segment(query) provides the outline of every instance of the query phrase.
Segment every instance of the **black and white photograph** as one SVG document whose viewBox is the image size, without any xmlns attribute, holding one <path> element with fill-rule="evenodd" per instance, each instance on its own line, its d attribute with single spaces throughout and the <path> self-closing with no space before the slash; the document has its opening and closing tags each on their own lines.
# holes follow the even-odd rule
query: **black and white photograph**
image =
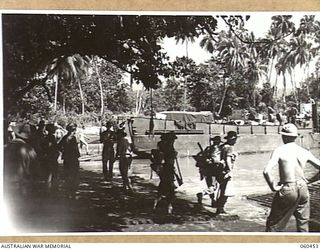
<svg viewBox="0 0 320 250">
<path fill-rule="evenodd" d="M 1 11 L 2 58 L 3 168 L 2 172 L 4 205 L 1 217 L 2 231 L 10 234 L 105 233 L 261 233 L 265 235 L 276 232 L 295 233 L 320 233 L 320 12 L 163 12 L 35 11 Z"/>
</svg>

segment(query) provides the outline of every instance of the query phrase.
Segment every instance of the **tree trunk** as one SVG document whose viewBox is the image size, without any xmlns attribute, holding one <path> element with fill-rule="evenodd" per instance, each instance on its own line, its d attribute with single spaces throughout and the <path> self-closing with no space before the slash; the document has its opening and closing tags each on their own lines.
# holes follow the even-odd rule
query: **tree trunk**
<svg viewBox="0 0 320 250">
<path fill-rule="evenodd" d="M 100 111 L 101 117 L 104 113 L 104 101 L 103 90 L 100 76 L 99 74 L 98 79 L 100 91 L 100 95 L 101 109 Z"/>
<path fill-rule="evenodd" d="M 101 79 L 101 77 L 98 69 L 97 62 L 94 60 L 96 74 L 98 78 L 99 87 L 100 91 L 100 100 L 101 106 L 100 115 L 102 116 L 104 113 L 104 102 L 103 89 Z"/>
<path fill-rule="evenodd" d="M 132 66 L 130 66 L 130 72 L 132 72 L 128 75 L 130 75 L 130 87 L 132 90 L 133 82 L 132 70 Z"/>
<path fill-rule="evenodd" d="M 297 84 L 296 77 L 295 70 L 293 70 L 293 77 L 296 90 L 297 88 Z"/>
<path fill-rule="evenodd" d="M 149 137 L 150 135 L 154 136 L 154 124 L 153 109 L 152 91 L 152 87 L 150 90 L 150 103 L 151 117 L 149 123 Z"/>
<path fill-rule="evenodd" d="M 54 105 L 54 109 L 55 113 L 57 111 L 58 91 L 58 77 L 56 74 L 53 78 L 53 79 L 55 83 L 55 92 Z"/>
<path fill-rule="evenodd" d="M 66 108 L 65 97 L 63 94 L 63 114 L 66 114 Z"/>
<path fill-rule="evenodd" d="M 268 82 L 270 82 L 271 78 L 272 71 L 274 62 L 274 60 L 276 59 L 272 58 L 271 63 L 270 70 L 268 78 Z"/>
<path fill-rule="evenodd" d="M 137 90 L 136 100 L 135 105 L 135 113 L 138 114 L 138 110 L 139 100 L 139 90 Z"/>
<path fill-rule="evenodd" d="M 135 107 L 136 105 L 135 110 L 136 114 L 139 114 L 142 108 L 142 101 L 143 91 L 142 89 L 140 94 L 140 90 L 137 90 L 136 100 L 135 104 L 136 102 Z"/>
<path fill-rule="evenodd" d="M 81 82 L 79 78 L 78 81 L 77 79 L 80 95 L 80 96 L 82 104 L 82 112 L 81 110 L 82 115 L 84 115 L 84 111 L 85 107 L 84 98 L 83 91 L 81 86 Z"/>
<path fill-rule="evenodd" d="M 274 86 L 274 96 L 277 101 L 278 98 L 278 89 L 277 85 L 278 81 L 278 75 L 276 72 L 276 76 Z"/>
<path fill-rule="evenodd" d="M 186 106 L 187 98 L 186 87 L 187 83 L 187 79 L 185 79 L 184 84 L 184 92 L 183 107 L 183 111 L 186 111 Z"/>
<path fill-rule="evenodd" d="M 140 113 L 142 109 L 143 105 L 142 101 L 143 97 L 142 99 L 143 95 L 143 90 L 142 90 L 139 97 L 138 109 L 138 113 Z"/>
<path fill-rule="evenodd" d="M 307 64 L 306 64 L 303 70 L 304 76 L 304 81 L 308 78 L 307 69 Z"/>
<path fill-rule="evenodd" d="M 291 83 L 293 91 L 293 95 L 296 102 L 297 102 L 296 89 L 295 82 L 294 81 L 293 74 L 294 73 L 290 74 Z"/>
<path fill-rule="evenodd" d="M 224 77 L 224 91 L 220 106 L 219 113 L 218 113 L 220 116 L 223 106 L 226 96 L 227 92 L 227 86 L 228 88 L 226 81 Z"/>
<path fill-rule="evenodd" d="M 282 97 L 284 102 L 285 102 L 286 92 L 286 82 L 285 73 L 283 73 L 283 88 L 284 86 L 283 91 L 283 96 Z"/>
</svg>

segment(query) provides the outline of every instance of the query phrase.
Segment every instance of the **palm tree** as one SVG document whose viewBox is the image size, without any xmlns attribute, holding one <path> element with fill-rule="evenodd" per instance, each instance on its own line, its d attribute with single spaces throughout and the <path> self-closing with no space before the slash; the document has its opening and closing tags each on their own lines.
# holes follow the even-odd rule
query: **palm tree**
<svg viewBox="0 0 320 250">
<path fill-rule="evenodd" d="M 220 58 L 222 59 L 222 63 L 226 66 L 226 72 L 229 76 L 235 69 L 245 67 L 245 63 L 249 58 L 248 47 L 245 45 L 236 37 L 230 32 L 221 32 L 221 36 L 218 43 L 216 47 L 216 49 Z"/>
<path fill-rule="evenodd" d="M 215 45 L 216 41 L 213 41 L 211 37 L 212 36 L 206 35 L 200 42 L 200 47 L 204 49 L 208 52 L 212 54 L 215 50 Z"/>
<path fill-rule="evenodd" d="M 87 74 L 88 66 L 89 68 L 90 58 L 85 56 L 84 57 L 78 54 L 72 55 L 54 59 L 49 67 L 48 66 L 47 72 L 52 76 L 57 75 L 59 83 L 68 84 L 76 83 L 79 89 L 82 106 L 82 114 L 84 114 L 85 108 L 85 104 L 83 92 L 81 84 L 81 78 Z"/>
<path fill-rule="evenodd" d="M 289 43 L 292 49 L 291 53 L 288 57 L 288 61 L 290 64 L 292 69 L 291 72 L 292 72 L 294 77 L 294 72 L 296 65 L 300 65 L 301 69 L 305 64 L 306 66 L 304 70 L 305 72 L 313 56 L 313 54 L 311 50 L 312 46 L 312 43 L 307 42 L 304 34 L 301 35 L 297 37 L 296 37 L 291 38 L 290 43 Z M 293 82 L 294 94 L 295 92 L 296 86 L 295 81 L 293 76 Z M 305 74 L 307 78 L 309 76 Z"/>
<path fill-rule="evenodd" d="M 100 92 L 100 101 L 101 105 L 100 112 L 101 117 L 104 113 L 104 101 L 103 90 L 101 78 L 99 68 L 99 61 L 102 60 L 98 58 L 100 57 L 94 56 L 91 61 L 95 72 L 97 76 Z"/>
<path fill-rule="evenodd" d="M 286 82 L 286 74 L 289 68 L 289 66 L 287 62 L 287 57 L 285 53 L 279 60 L 277 64 L 276 65 L 277 73 L 280 77 L 282 74 L 283 80 L 283 91 L 282 96 L 283 102 L 285 102 L 286 92 L 287 87 Z"/>
<path fill-rule="evenodd" d="M 221 101 L 219 114 L 222 110 L 228 90 L 229 85 L 226 79 L 230 77 L 230 76 L 235 70 L 239 68 L 243 68 L 246 66 L 246 62 L 249 61 L 250 53 L 247 45 L 242 43 L 231 31 L 225 32 L 227 31 L 221 31 L 217 38 L 217 41 L 215 41 L 209 36 L 204 37 L 200 43 L 200 46 L 206 50 L 210 53 L 212 53 L 214 57 L 216 57 L 224 71 L 223 78 L 224 92 Z"/>
<path fill-rule="evenodd" d="M 269 59 L 269 72 L 267 81 L 270 82 L 271 82 L 271 77 L 275 62 L 276 62 L 279 55 L 279 41 L 277 40 L 278 34 L 277 29 L 273 28 L 269 28 L 271 29 L 269 30 L 266 38 L 272 41 L 272 42 L 266 44 L 263 49 L 266 51 L 266 58 Z M 274 87 L 276 88 L 276 83 L 275 81 Z M 277 81 L 277 76 L 276 79 Z"/>
<path fill-rule="evenodd" d="M 275 93 L 277 95 L 277 83 L 278 75 L 282 74 L 283 78 L 283 85 L 284 89 L 282 98 L 284 99 L 286 95 L 286 73 L 289 69 L 288 62 L 288 57 L 287 52 L 288 48 L 288 44 L 284 38 L 292 34 L 295 30 L 294 24 L 291 20 L 292 16 L 288 15 L 278 15 L 271 17 L 272 21 L 270 29 L 268 35 L 273 41 L 269 46 L 270 51 L 269 55 L 272 59 L 271 61 L 271 65 L 274 65 L 274 60 L 278 60 L 275 66 L 276 72 L 276 80 L 274 85 Z M 269 75 L 269 80 L 271 76 L 272 66 Z"/>
<path fill-rule="evenodd" d="M 276 33 L 276 39 L 282 39 L 287 36 L 291 34 L 295 31 L 295 26 L 293 22 L 291 20 L 292 16 L 290 15 L 276 15 L 271 18 L 272 20 L 271 29 L 273 29 Z"/>
</svg>

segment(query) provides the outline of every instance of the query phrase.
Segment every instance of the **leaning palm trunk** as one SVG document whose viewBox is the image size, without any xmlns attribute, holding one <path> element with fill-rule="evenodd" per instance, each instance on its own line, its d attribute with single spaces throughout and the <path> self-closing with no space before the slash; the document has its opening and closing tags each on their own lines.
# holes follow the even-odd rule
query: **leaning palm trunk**
<svg viewBox="0 0 320 250">
<path fill-rule="evenodd" d="M 227 90 L 228 87 L 225 81 L 225 78 L 224 81 L 224 91 L 220 106 L 219 113 L 220 116 L 222 110 L 225 99 L 226 98 Z"/>
<path fill-rule="evenodd" d="M 255 86 L 253 86 L 253 107 L 256 107 L 256 93 Z"/>
<path fill-rule="evenodd" d="M 100 92 L 100 98 L 101 108 L 100 112 L 101 116 L 103 115 L 104 111 L 104 102 L 103 89 L 100 75 L 97 64 L 95 61 L 95 69 L 98 79 L 99 86 Z"/>
<path fill-rule="evenodd" d="M 290 76 L 291 82 L 293 94 L 295 101 L 297 101 L 296 91 L 296 87 L 293 76 L 291 73 Z"/>
<path fill-rule="evenodd" d="M 139 110 L 139 90 L 137 90 L 136 100 L 135 105 L 135 113 L 138 114 Z"/>
<path fill-rule="evenodd" d="M 62 104 L 63 108 L 62 106 L 63 110 L 63 114 L 66 114 L 66 106 L 65 97 L 63 94 L 63 103 Z"/>
<path fill-rule="evenodd" d="M 285 103 L 286 91 L 286 82 L 285 73 L 283 73 L 283 88 L 284 86 L 282 98 Z"/>
<path fill-rule="evenodd" d="M 297 83 L 295 71 L 293 71 L 293 77 L 295 85 L 296 90 L 298 85 L 300 87 L 300 83 L 298 84 Z"/>
<path fill-rule="evenodd" d="M 278 98 L 278 85 L 277 87 L 278 81 L 278 74 L 276 73 L 275 81 L 274 86 L 274 96 L 277 101 Z"/>
<path fill-rule="evenodd" d="M 274 58 L 272 58 L 271 62 L 270 71 L 268 77 L 268 81 L 269 83 L 271 79 L 272 69 L 273 71 Z"/>
<path fill-rule="evenodd" d="M 84 111 L 85 107 L 84 100 L 83 89 L 82 91 L 81 82 L 79 78 L 78 80 L 77 80 L 80 93 L 80 96 L 82 104 L 82 112 L 81 110 L 82 115 L 84 115 Z"/>
<path fill-rule="evenodd" d="M 142 101 L 143 91 L 142 89 L 140 93 L 140 90 L 137 90 L 136 101 L 136 106 L 135 108 L 136 114 L 139 114 L 142 108 Z"/>
<path fill-rule="evenodd" d="M 101 108 L 100 112 L 101 116 L 103 115 L 104 111 L 104 101 L 103 90 L 100 76 L 98 76 L 98 80 L 100 91 L 100 96 Z"/>
<path fill-rule="evenodd" d="M 139 97 L 138 106 L 138 114 L 139 114 L 143 106 L 142 100 L 143 98 L 143 93 L 141 90 L 141 93 Z"/>
<path fill-rule="evenodd" d="M 54 106 L 54 111 L 57 111 L 57 107 L 58 91 L 58 76 L 55 75 L 53 78 L 53 80 L 55 83 L 55 91 Z"/>
</svg>

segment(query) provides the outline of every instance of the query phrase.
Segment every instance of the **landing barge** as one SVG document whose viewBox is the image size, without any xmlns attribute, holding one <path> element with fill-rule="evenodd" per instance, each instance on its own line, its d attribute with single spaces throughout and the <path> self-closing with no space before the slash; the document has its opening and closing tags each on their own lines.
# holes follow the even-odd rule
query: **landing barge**
<svg viewBox="0 0 320 250">
<path fill-rule="evenodd" d="M 220 135 L 223 140 L 227 132 L 232 130 L 237 132 L 239 136 L 238 142 L 235 147 L 240 154 L 259 153 L 271 151 L 283 143 L 279 134 L 281 126 L 277 125 L 239 125 L 221 124 L 215 123 L 211 112 L 174 112 L 163 112 L 166 116 L 161 117 L 157 116 L 153 119 L 153 130 L 150 130 L 150 122 L 151 118 L 145 117 L 133 117 L 128 120 L 127 132 L 131 139 L 134 145 L 134 150 L 136 154 L 142 156 L 149 153 L 151 149 L 156 148 L 157 143 L 160 139 L 161 134 L 172 131 L 176 134 L 178 138 L 175 143 L 175 147 L 178 152 L 180 157 L 185 156 L 192 156 L 199 152 L 198 142 L 204 147 L 208 146 L 210 136 Z M 299 136 L 296 142 L 303 147 L 309 149 L 319 149 L 320 144 L 320 134 L 314 132 L 312 125 L 305 128 L 299 128 Z"/>
</svg>

